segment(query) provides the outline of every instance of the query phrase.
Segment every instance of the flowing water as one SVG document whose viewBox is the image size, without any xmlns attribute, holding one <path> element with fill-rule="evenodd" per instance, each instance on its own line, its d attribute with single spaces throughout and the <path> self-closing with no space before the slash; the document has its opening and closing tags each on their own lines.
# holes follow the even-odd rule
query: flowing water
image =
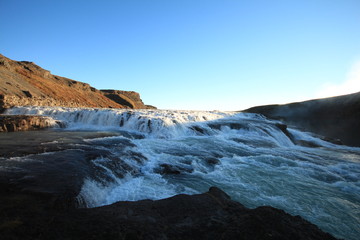
<svg viewBox="0 0 360 240">
<path fill-rule="evenodd" d="M 299 215 L 337 237 L 347 239 L 359 239 L 360 233 L 360 148 L 335 145 L 324 141 L 311 134 L 288 128 L 279 122 L 270 120 L 256 114 L 212 111 L 125 110 L 105 109 L 89 109 L 37 107 L 19 107 L 8 110 L 6 114 L 34 114 L 48 116 L 63 122 L 66 128 L 57 130 L 74 134 L 84 132 L 109 132 L 114 134 L 106 134 L 84 139 L 83 143 L 100 152 L 107 152 L 90 161 L 96 170 L 96 174 L 85 178 L 79 197 L 88 208 L 109 204 L 117 201 L 166 198 L 181 193 L 193 194 L 207 191 L 210 186 L 216 186 L 222 189 L 235 200 L 250 208 L 267 205 L 282 209 L 293 215 Z M 54 154 L 53 158 L 60 154 L 64 154 L 65 150 L 45 154 Z M 58 141 L 46 143 L 56 145 Z"/>
</svg>

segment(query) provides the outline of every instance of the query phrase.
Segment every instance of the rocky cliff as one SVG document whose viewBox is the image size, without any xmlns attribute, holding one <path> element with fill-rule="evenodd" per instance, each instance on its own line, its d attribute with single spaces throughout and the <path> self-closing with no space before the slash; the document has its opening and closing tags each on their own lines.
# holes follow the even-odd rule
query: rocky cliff
<svg viewBox="0 0 360 240">
<path fill-rule="evenodd" d="M 303 102 L 299 102 L 281 105 L 268 105 L 255 107 L 245 110 L 245 112 L 259 113 L 264 115 L 267 117 L 281 120 L 292 126 L 331 138 L 338 139 L 343 143 L 347 145 L 360 147 L 360 92 L 357 93 L 329 98 L 312 100 Z"/>
<path fill-rule="evenodd" d="M 132 91 L 127 91 L 113 90 L 109 89 L 111 90 L 101 90 L 102 93 L 107 97 L 117 103 L 130 108 L 135 109 L 156 109 L 156 107 L 149 105 L 145 105 L 141 99 L 139 93 Z"/>
<path fill-rule="evenodd" d="M 147 108 L 142 102 L 138 93 L 132 92 L 120 91 L 115 101 L 113 96 L 107 97 L 109 93 L 98 90 L 88 84 L 63 77 L 53 75 L 47 70 L 43 69 L 32 62 L 24 61 L 14 61 L 0 54 L 0 110 L 16 106 L 25 106 L 29 105 L 36 106 L 53 106 L 76 107 L 120 108 Z"/>
</svg>

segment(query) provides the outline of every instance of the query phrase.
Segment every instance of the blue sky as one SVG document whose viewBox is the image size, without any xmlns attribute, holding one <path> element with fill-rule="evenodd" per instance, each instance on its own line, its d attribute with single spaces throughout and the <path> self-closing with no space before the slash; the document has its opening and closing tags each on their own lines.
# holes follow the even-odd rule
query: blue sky
<svg viewBox="0 0 360 240">
<path fill-rule="evenodd" d="M 144 102 L 165 109 L 224 110 L 239 110 L 256 105 L 292 102 L 360 91 L 360 0 L 314 0 L 288 1 L 272 0 L 218 0 L 156 0 L 80 1 L 0 0 L 0 53 L 12 59 L 32 61 L 55 74 L 88 83 L 99 89 L 112 89 L 131 90 L 139 92 Z"/>
</svg>

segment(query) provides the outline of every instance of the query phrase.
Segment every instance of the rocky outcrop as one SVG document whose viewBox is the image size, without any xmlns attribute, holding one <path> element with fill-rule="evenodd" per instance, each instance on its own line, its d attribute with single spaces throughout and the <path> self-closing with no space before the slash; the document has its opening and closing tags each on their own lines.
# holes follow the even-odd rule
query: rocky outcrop
<svg viewBox="0 0 360 240">
<path fill-rule="evenodd" d="M 352 94 L 329 98 L 306 101 L 281 105 L 270 105 L 254 107 L 243 111 L 245 112 L 258 113 L 262 114 L 269 118 L 281 120 L 290 125 L 301 129 L 307 131 L 322 135 L 333 140 L 330 140 L 336 143 L 342 142 L 343 144 L 360 147 L 360 92 Z"/>
<path fill-rule="evenodd" d="M 270 207 L 261 207 L 254 209 L 248 209 L 239 203 L 231 200 L 229 196 L 218 188 L 212 187 L 206 193 L 194 195 L 179 195 L 166 199 L 154 201 L 150 200 L 145 200 L 134 202 L 120 202 L 107 206 L 90 209 L 54 209 L 49 203 L 53 202 L 49 194 L 33 195 L 26 192 L 13 192 L 1 195 L 0 200 L 2 208 L 0 216 L 0 232 L 3 239 L 149 239 L 253 239 L 276 239 L 281 240 L 296 239 L 331 240 L 335 238 L 298 216 L 291 216 L 283 211 Z M 5 191 L 9 189 L 2 186 L 1 191 Z"/>
<path fill-rule="evenodd" d="M 0 132 L 10 132 L 23 131 L 36 130 L 43 129 L 56 126 L 57 125 L 61 125 L 61 123 L 57 122 L 53 119 L 50 117 L 37 116 L 33 116 L 27 115 L 28 116 L 18 115 L 0 115 Z"/>
<path fill-rule="evenodd" d="M 52 106 L 75 107 L 119 108 L 137 108 L 142 107 L 139 101 L 133 101 L 134 104 L 124 105 L 118 102 L 126 102 L 131 97 L 127 97 L 124 101 L 115 101 L 105 96 L 103 92 L 92 87 L 89 84 L 62 77 L 53 75 L 47 70 L 43 69 L 32 62 L 24 61 L 14 61 L 5 57 L 0 54 L 0 111 L 15 106 Z M 135 94 L 131 92 L 127 95 L 131 96 Z M 127 96 L 123 92 L 122 96 Z M 138 95 L 138 99 L 142 102 Z"/>
<path fill-rule="evenodd" d="M 113 90 L 109 89 L 111 90 L 101 90 L 105 96 L 117 103 L 133 109 L 155 109 L 157 108 L 149 105 L 145 105 L 140 97 L 140 94 L 136 92 L 132 91 L 127 91 Z"/>
</svg>

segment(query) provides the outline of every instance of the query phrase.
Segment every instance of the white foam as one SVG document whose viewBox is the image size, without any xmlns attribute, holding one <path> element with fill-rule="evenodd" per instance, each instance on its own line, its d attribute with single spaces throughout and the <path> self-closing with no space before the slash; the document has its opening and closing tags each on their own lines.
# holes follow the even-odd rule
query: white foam
<svg viewBox="0 0 360 240">
<path fill-rule="evenodd" d="M 185 123 L 207 121 L 230 116 L 236 114 L 233 112 L 206 111 L 190 111 L 156 110 L 139 110 L 113 109 L 79 108 L 49 107 L 14 107 L 6 111 L 5 114 L 30 115 L 35 115 L 50 116 L 57 120 L 61 120 L 71 129 L 88 129 L 86 130 L 115 129 L 135 130 L 145 133 L 153 133 L 150 135 L 157 137 L 163 137 L 163 138 L 176 136 L 180 134 L 186 134 L 190 131 L 184 126 Z"/>
<path fill-rule="evenodd" d="M 80 195 L 89 207 L 104 205 L 118 201 L 165 198 L 180 193 L 197 193 L 206 191 L 209 186 L 217 186 L 248 207 L 271 205 L 285 210 L 294 215 L 300 215 L 339 237 L 354 239 L 360 234 L 358 227 L 360 220 L 360 148 L 334 145 L 309 134 L 292 129 L 287 129 L 296 141 L 305 141 L 321 147 L 313 148 L 295 145 L 277 126 L 277 122 L 268 120 L 260 115 L 228 112 L 180 111 L 157 110 L 81 109 L 32 107 L 8 109 L 8 114 L 40 114 L 67 122 L 68 127 L 75 129 L 87 128 L 95 130 L 106 128 L 117 130 L 139 132 L 143 138 L 127 138 L 126 135 L 85 140 L 92 144 L 103 141 L 115 141 L 114 147 L 105 144 L 101 147 L 110 148 L 110 152 L 128 166 L 123 178 L 118 177 L 107 161 L 116 161 L 110 158 L 98 158 L 92 162 L 107 177 L 103 179 L 85 179 Z M 116 140 L 128 139 L 131 144 L 116 149 Z M 167 174 L 163 172 L 164 165 L 173 167 L 178 174 Z M 137 154 L 144 158 L 136 159 Z"/>
</svg>

